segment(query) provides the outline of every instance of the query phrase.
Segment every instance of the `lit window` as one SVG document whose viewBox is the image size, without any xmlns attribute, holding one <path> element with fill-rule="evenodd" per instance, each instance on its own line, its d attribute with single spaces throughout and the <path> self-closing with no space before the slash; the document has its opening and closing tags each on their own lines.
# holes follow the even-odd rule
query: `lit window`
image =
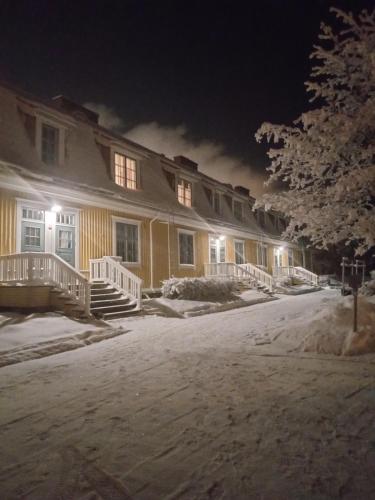
<svg viewBox="0 0 375 500">
<path fill-rule="evenodd" d="M 192 183 L 182 179 L 181 178 L 178 182 L 178 201 L 182 204 L 188 207 L 192 206 Z"/>
<path fill-rule="evenodd" d="M 137 187 L 137 178 L 136 161 L 119 153 L 115 153 L 115 181 L 119 186 L 135 190 Z"/>
<path fill-rule="evenodd" d="M 209 241 L 210 263 L 220 263 L 225 262 L 226 258 L 226 242 L 225 238 L 209 237 Z"/>
<path fill-rule="evenodd" d="M 59 135 L 59 129 L 52 126 L 46 124 L 42 124 L 42 145 L 41 143 L 42 161 L 49 165 L 54 165 L 58 164 Z"/>
<path fill-rule="evenodd" d="M 236 219 L 241 221 L 243 216 L 242 209 L 242 203 L 236 200 L 234 200 L 233 205 L 233 212 Z"/>
<path fill-rule="evenodd" d="M 192 233 L 179 232 L 179 261 L 180 265 L 194 265 L 194 237 Z"/>
</svg>

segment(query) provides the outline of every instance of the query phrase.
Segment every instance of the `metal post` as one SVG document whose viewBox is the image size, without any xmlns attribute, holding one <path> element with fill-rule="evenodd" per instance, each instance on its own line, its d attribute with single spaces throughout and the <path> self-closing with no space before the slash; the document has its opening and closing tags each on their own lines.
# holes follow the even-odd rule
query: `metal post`
<svg viewBox="0 0 375 500">
<path fill-rule="evenodd" d="M 357 331 L 357 302 L 358 294 L 357 290 L 353 290 L 354 302 L 354 307 L 353 326 L 353 332 L 356 333 Z"/>
</svg>

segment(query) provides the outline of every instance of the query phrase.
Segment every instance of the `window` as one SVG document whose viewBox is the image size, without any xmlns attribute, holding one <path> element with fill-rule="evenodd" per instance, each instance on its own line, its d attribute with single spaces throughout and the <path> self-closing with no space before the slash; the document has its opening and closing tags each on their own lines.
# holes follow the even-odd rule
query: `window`
<svg viewBox="0 0 375 500">
<path fill-rule="evenodd" d="M 182 204 L 188 207 L 192 206 L 192 183 L 183 179 L 178 180 L 178 201 Z"/>
<path fill-rule="evenodd" d="M 288 266 L 289 266 L 293 267 L 294 263 L 293 250 L 292 248 L 288 247 Z"/>
<path fill-rule="evenodd" d="M 41 143 L 41 147 L 42 161 L 49 165 L 54 165 L 58 164 L 59 148 L 59 129 L 52 126 L 46 124 L 42 124 Z"/>
<path fill-rule="evenodd" d="M 221 212 L 220 194 L 221 193 L 215 192 L 214 197 L 214 209 L 217 214 L 220 214 Z"/>
<path fill-rule="evenodd" d="M 39 227 L 26 226 L 25 229 L 24 241 L 26 246 L 33 246 L 37 247 L 41 246 L 41 228 Z"/>
<path fill-rule="evenodd" d="M 124 223 L 120 222 L 116 222 L 115 226 L 116 228 L 116 255 L 122 257 L 123 262 L 132 263 L 139 263 L 139 257 L 138 228 L 139 230 L 138 224 Z"/>
<path fill-rule="evenodd" d="M 194 234 L 180 231 L 178 235 L 179 239 L 179 261 L 180 265 L 194 265 Z"/>
<path fill-rule="evenodd" d="M 265 226 L 265 215 L 263 210 L 257 210 L 257 219 L 259 224 L 263 227 Z"/>
<path fill-rule="evenodd" d="M 75 224 L 75 215 L 73 214 L 71 214 L 59 212 L 60 213 L 56 213 L 56 223 L 61 224 L 74 226 Z"/>
<path fill-rule="evenodd" d="M 235 257 L 235 263 L 240 265 L 245 263 L 245 254 L 244 241 L 236 240 L 234 241 Z"/>
<path fill-rule="evenodd" d="M 72 249 L 73 247 L 73 235 L 72 230 L 59 230 L 58 233 L 58 248 L 63 249 Z"/>
<path fill-rule="evenodd" d="M 242 202 L 235 200 L 234 199 L 233 206 L 233 211 L 234 215 L 237 220 L 241 221 L 243 217 L 242 208 Z"/>
<path fill-rule="evenodd" d="M 220 263 L 226 261 L 226 242 L 225 237 L 209 237 L 209 245 L 210 263 Z"/>
<path fill-rule="evenodd" d="M 262 243 L 258 243 L 257 246 L 257 264 L 260 266 L 267 268 L 268 264 L 267 253 L 267 245 Z"/>
<path fill-rule="evenodd" d="M 133 190 L 137 189 L 137 168 L 136 161 L 119 153 L 115 153 L 115 181 L 119 186 Z"/>
<path fill-rule="evenodd" d="M 40 221 L 44 222 L 44 211 L 30 208 L 22 208 L 22 218 L 24 219 Z"/>
</svg>

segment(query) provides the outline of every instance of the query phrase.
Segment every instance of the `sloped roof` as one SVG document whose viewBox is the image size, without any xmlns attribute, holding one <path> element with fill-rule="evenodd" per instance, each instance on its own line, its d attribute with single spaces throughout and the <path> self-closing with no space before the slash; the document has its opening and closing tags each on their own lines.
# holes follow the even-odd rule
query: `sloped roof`
<svg viewBox="0 0 375 500">
<path fill-rule="evenodd" d="M 104 190 L 106 195 L 139 206 L 151 207 L 178 215 L 196 218 L 202 218 L 217 225 L 223 225 L 277 238 L 280 234 L 266 214 L 264 227 L 260 226 L 251 208 L 251 199 L 237 192 L 228 186 L 202 173 L 192 171 L 158 153 L 152 151 L 102 127 L 92 121 L 81 119 L 58 108 L 53 101 L 45 101 L 0 84 L 0 160 L 26 169 L 31 174 L 47 176 L 56 184 L 70 184 L 88 190 Z M 65 152 L 65 160 L 63 166 L 47 166 L 41 161 L 32 139 L 25 126 L 23 114 L 25 110 L 30 117 L 45 113 L 64 125 L 66 131 Z M 137 190 L 124 189 L 116 184 L 112 178 L 98 144 L 122 148 L 134 154 L 140 164 L 141 180 L 141 189 Z M 188 208 L 180 204 L 164 173 L 164 169 L 169 169 L 192 181 L 193 185 L 193 208 Z M 222 197 L 222 212 L 219 216 L 212 207 L 205 191 L 204 186 L 219 190 L 226 195 L 243 202 L 243 221 L 237 221 L 224 195 Z"/>
</svg>

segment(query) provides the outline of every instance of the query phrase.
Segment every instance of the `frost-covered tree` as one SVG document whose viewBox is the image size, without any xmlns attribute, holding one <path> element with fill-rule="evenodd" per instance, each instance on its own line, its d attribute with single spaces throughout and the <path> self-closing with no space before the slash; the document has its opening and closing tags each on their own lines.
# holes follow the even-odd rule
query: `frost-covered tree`
<svg viewBox="0 0 375 500">
<path fill-rule="evenodd" d="M 277 145 L 269 150 L 268 155 L 271 159 L 270 174 L 267 184 L 282 180 L 289 186 L 284 190 L 264 196 L 257 204 L 283 212 L 289 217 L 290 222 L 283 236 L 296 240 L 307 237 L 314 247 L 325 248 L 338 243 L 353 244 L 360 255 L 375 244 L 375 10 L 371 13 L 364 11 L 357 17 L 332 8 L 343 26 L 342 31 L 336 32 L 329 26 L 322 24 L 320 37 L 323 46 L 315 46 L 311 56 L 316 62 L 311 73 L 311 81 L 306 82 L 307 91 L 312 95 L 310 101 L 316 103 L 316 108 L 304 113 L 290 126 L 264 123 L 256 133 L 257 141 L 265 138 Z"/>
</svg>

